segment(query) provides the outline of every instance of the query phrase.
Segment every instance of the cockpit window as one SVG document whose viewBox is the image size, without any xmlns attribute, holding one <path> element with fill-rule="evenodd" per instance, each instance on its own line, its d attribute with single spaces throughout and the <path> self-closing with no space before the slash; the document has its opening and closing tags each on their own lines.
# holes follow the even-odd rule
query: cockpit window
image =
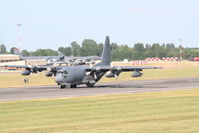
<svg viewBox="0 0 199 133">
<path fill-rule="evenodd" d="M 66 71 L 62 72 L 65 74 L 68 74 L 68 72 Z"/>
<path fill-rule="evenodd" d="M 67 71 L 59 71 L 57 73 L 69 74 L 68 73 Z"/>
<path fill-rule="evenodd" d="M 68 72 L 66 71 L 65 71 L 60 70 L 56 73 L 62 76 L 63 77 L 67 77 Z"/>
</svg>

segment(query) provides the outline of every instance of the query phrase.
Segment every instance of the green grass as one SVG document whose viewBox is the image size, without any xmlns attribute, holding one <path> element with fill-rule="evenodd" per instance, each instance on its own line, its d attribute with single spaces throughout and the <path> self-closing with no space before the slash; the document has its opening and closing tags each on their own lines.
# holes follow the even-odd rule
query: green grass
<svg viewBox="0 0 199 133">
<path fill-rule="evenodd" d="M 187 90 L 147 93 L 143 93 L 120 95 L 98 96 L 71 98 L 61 99 L 41 100 L 6 102 L 0 102 L 0 132 L 3 133 L 71 133 L 122 133 L 192 133 L 198 133 L 199 129 L 199 89 L 194 89 L 192 90 Z"/>
<path fill-rule="evenodd" d="M 151 70 L 144 70 L 143 72 L 143 76 L 138 78 L 132 78 L 131 76 L 131 72 L 125 72 L 121 73 L 119 77 L 117 79 L 115 78 L 103 78 L 99 81 L 102 82 L 120 81 L 137 80 L 146 80 L 159 79 L 178 78 L 182 78 L 199 77 L 199 66 L 192 66 L 188 65 L 190 66 L 180 67 L 170 68 Z M 26 86 L 33 86 L 52 85 L 56 85 L 56 84 L 53 77 L 46 77 L 45 78 L 44 73 L 36 74 L 32 74 L 30 77 L 30 83 L 28 84 L 24 84 L 23 82 L 24 76 L 23 76 L 18 73 L 9 73 L 7 74 L 0 74 L 0 88 L 7 87 Z"/>
<path fill-rule="evenodd" d="M 178 68 L 166 69 L 147 70 L 143 70 L 143 76 L 141 77 L 136 78 L 132 78 L 131 75 L 132 72 L 125 72 L 121 73 L 118 79 L 112 78 L 102 78 L 101 82 L 119 81 L 138 80 L 150 80 L 163 79 L 180 78 L 184 78 L 199 77 L 199 67 L 195 67 L 195 66 L 193 67 L 182 67 Z"/>
<path fill-rule="evenodd" d="M 19 73 L 3 73 L 1 74 L 0 75 L 0 88 L 9 87 L 17 87 L 32 86 L 36 86 L 40 85 L 38 86 L 47 85 L 56 85 L 55 81 L 54 83 L 54 78 L 52 77 L 48 77 L 44 76 L 44 73 L 34 74 L 30 75 L 32 76 L 23 76 Z M 24 78 L 28 78 L 29 77 L 29 83 L 24 84 Z"/>
</svg>

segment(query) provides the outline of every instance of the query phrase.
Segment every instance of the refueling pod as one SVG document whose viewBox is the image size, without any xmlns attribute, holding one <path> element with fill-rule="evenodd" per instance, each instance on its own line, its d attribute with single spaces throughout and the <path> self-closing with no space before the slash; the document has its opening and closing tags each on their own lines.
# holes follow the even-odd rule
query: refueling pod
<svg viewBox="0 0 199 133">
<path fill-rule="evenodd" d="M 140 77 L 144 74 L 139 71 L 135 71 L 130 75 L 133 77 Z"/>
</svg>

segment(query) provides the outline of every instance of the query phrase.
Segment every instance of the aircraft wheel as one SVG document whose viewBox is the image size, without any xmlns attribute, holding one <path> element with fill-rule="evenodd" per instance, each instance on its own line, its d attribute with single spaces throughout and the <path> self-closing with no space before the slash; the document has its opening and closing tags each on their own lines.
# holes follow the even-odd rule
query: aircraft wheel
<svg viewBox="0 0 199 133">
<path fill-rule="evenodd" d="M 78 86 L 76 85 L 70 85 L 70 88 L 76 88 Z"/>
<path fill-rule="evenodd" d="M 95 84 L 91 84 L 89 83 L 85 85 L 87 85 L 87 87 L 94 87 Z"/>
<path fill-rule="evenodd" d="M 66 88 L 66 85 L 60 85 L 61 90 L 62 89 Z"/>
</svg>

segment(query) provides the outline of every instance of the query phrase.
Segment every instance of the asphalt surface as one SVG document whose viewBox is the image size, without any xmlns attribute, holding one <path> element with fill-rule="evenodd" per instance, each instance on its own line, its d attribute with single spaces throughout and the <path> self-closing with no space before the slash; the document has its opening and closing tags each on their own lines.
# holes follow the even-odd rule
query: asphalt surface
<svg viewBox="0 0 199 133">
<path fill-rule="evenodd" d="M 100 95 L 117 94 L 138 93 L 146 92 L 163 91 L 171 90 L 184 89 L 188 89 L 199 88 L 199 76 L 198 78 L 176 79 L 153 80 L 143 80 L 135 81 L 117 82 L 101 83 L 97 83 L 95 87 L 91 88 L 87 88 L 86 86 L 82 85 L 83 86 L 78 86 L 78 88 L 71 88 L 61 89 L 57 86 L 46 86 L 30 87 L 8 88 L 0 88 L 0 101 L 8 101 L 23 100 L 36 99 L 57 98 L 69 97 L 90 96 Z"/>
</svg>

